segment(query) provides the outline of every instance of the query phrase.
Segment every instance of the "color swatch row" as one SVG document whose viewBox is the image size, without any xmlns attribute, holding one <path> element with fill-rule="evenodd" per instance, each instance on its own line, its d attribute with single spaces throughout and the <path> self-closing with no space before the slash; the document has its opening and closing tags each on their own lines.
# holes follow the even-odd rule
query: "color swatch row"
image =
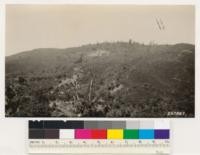
<svg viewBox="0 0 200 155">
<path fill-rule="evenodd" d="M 29 139 L 169 139 L 170 133 L 171 132 L 167 129 L 158 130 L 150 129 L 137 130 L 135 129 L 59 129 L 33 129 L 29 130 Z"/>
<path fill-rule="evenodd" d="M 168 121 L 150 121 L 152 120 L 144 121 L 89 121 L 72 121 L 74 120 L 66 121 L 49 120 L 45 120 L 43 121 L 29 121 L 29 139 L 169 139 L 170 136 L 169 123 Z"/>
</svg>

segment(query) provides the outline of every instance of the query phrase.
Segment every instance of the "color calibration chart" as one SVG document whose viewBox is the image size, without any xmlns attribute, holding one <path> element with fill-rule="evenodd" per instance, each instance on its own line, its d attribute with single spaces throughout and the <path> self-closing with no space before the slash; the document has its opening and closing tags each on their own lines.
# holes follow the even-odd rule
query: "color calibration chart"
<svg viewBox="0 0 200 155">
<path fill-rule="evenodd" d="M 104 153 L 105 154 L 170 154 L 170 124 L 168 120 L 157 120 L 153 121 L 149 120 L 137 121 L 138 120 L 130 121 L 71 121 L 46 120 L 42 121 L 29 121 L 29 135 L 28 150 L 29 154 L 45 153 L 52 154 L 50 153 L 57 154 L 88 154 L 86 153 L 100 154 Z"/>
</svg>

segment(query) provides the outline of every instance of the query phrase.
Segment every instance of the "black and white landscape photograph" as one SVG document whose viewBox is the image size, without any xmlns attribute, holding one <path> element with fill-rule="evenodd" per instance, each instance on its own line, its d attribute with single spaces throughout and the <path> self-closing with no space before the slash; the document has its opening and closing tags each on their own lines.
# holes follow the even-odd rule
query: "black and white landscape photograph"
<svg viewBox="0 0 200 155">
<path fill-rule="evenodd" d="M 10 4 L 6 6 L 5 39 L 6 43 L 5 60 L 5 113 L 6 117 L 111 117 L 144 118 L 148 117 L 155 118 L 167 118 L 182 117 L 186 118 L 195 117 L 195 7 L 191 5 L 68 5 L 31 5 L 33 4 L 21 5 Z"/>
</svg>

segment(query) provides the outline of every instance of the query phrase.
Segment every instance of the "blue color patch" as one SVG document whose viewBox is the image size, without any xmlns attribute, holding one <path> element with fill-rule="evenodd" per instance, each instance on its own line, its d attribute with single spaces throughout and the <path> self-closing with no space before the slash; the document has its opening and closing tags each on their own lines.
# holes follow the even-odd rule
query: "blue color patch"
<svg viewBox="0 0 200 155">
<path fill-rule="evenodd" d="M 154 130 L 152 129 L 141 129 L 143 130 L 139 130 L 139 139 L 154 139 Z"/>
</svg>

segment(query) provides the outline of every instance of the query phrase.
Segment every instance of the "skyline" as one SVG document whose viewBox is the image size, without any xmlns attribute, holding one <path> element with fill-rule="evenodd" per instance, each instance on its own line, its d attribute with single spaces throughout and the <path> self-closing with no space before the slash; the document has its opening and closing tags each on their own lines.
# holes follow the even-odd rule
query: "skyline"
<svg viewBox="0 0 200 155">
<path fill-rule="evenodd" d="M 155 41 L 155 43 L 162 44 L 189 43 L 194 44 L 195 40 L 194 30 L 195 26 L 194 23 L 195 11 L 194 6 L 190 5 L 184 6 L 177 5 L 167 6 L 153 6 L 144 5 L 146 6 L 132 5 L 8 5 L 6 8 L 6 56 L 16 54 L 21 52 L 39 48 L 64 48 L 75 47 L 87 44 L 101 42 L 127 41 L 130 39 L 134 41 L 147 44 L 151 41 Z M 160 29 L 163 24 L 164 27 Z"/>
</svg>

